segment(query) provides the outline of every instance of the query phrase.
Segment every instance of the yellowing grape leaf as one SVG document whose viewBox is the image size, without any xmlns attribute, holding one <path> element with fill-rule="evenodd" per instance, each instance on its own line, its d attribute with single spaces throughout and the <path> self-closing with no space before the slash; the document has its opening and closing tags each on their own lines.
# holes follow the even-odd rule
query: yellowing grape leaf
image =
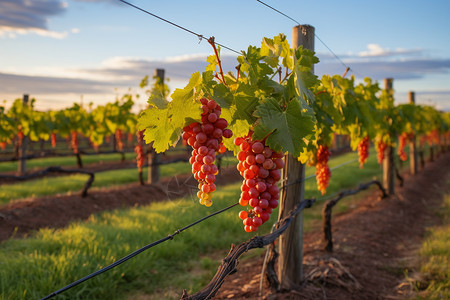
<svg viewBox="0 0 450 300">
<path fill-rule="evenodd" d="M 174 145 L 178 139 L 184 126 L 196 120 L 198 120 L 201 114 L 201 105 L 199 101 L 194 100 L 194 92 L 196 88 L 201 82 L 201 77 L 198 72 L 193 74 L 187 86 L 183 89 L 176 89 L 172 95 L 172 101 L 168 103 L 166 108 L 162 109 L 155 107 L 151 107 L 142 112 L 138 120 L 138 127 L 141 131 L 145 129 L 144 136 L 146 143 L 153 142 L 153 146 L 156 152 L 163 152 L 168 149 L 170 145 Z"/>
</svg>

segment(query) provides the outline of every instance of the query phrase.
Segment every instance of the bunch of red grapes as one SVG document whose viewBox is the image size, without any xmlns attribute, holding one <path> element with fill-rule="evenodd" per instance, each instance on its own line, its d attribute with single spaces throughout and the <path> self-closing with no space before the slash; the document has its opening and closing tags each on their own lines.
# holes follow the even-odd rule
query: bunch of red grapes
<svg viewBox="0 0 450 300">
<path fill-rule="evenodd" d="M 377 159 L 379 164 L 383 164 L 382 163 L 384 159 L 384 155 L 386 147 L 387 149 L 387 144 L 382 141 L 380 141 L 377 145 L 377 150 L 376 148 L 377 154 Z"/>
<path fill-rule="evenodd" d="M 398 152 L 397 152 L 399 156 L 400 160 L 405 161 L 407 160 L 407 156 L 404 150 L 408 137 L 407 133 L 404 133 L 399 136 L 399 141 Z"/>
<path fill-rule="evenodd" d="M 358 145 L 357 149 L 359 156 L 360 169 L 361 168 L 362 168 L 367 159 L 369 155 L 369 150 L 370 144 L 369 137 L 367 136 L 363 138 Z"/>
<path fill-rule="evenodd" d="M 331 178 L 331 171 L 328 165 L 329 158 L 330 154 L 329 150 L 327 146 L 320 145 L 316 154 L 317 163 L 316 164 L 316 178 L 318 190 L 321 191 L 321 192 L 323 196 L 326 192 L 326 188 L 328 187 L 330 176 Z"/>
<path fill-rule="evenodd" d="M 440 135 L 438 129 L 433 129 L 428 135 L 428 143 L 430 146 L 435 145 L 439 145 L 440 141 Z"/>
<path fill-rule="evenodd" d="M 192 166 L 192 172 L 195 178 L 199 183 L 199 191 L 197 194 L 200 204 L 204 205 L 208 207 L 212 205 L 212 193 L 216 190 L 215 177 L 218 173 L 218 168 L 214 163 L 216 159 L 216 152 L 224 153 L 226 149 L 222 142 L 223 138 L 231 138 L 233 134 L 231 130 L 226 128 L 229 124 L 224 118 L 220 118 L 221 112 L 221 107 L 213 100 L 201 99 L 202 106 L 201 123 L 195 122 L 183 128 L 183 133 L 182 138 L 184 143 L 193 147 L 192 155 L 189 160 Z"/>
<path fill-rule="evenodd" d="M 79 150 L 78 151 L 79 147 L 78 142 L 77 133 L 76 131 L 72 131 L 71 134 L 71 146 L 74 154 L 77 154 Z"/>
<path fill-rule="evenodd" d="M 122 134 L 122 130 L 118 129 L 116 129 L 115 134 L 115 140 L 117 147 L 118 151 L 123 151 L 123 147 Z"/>
<path fill-rule="evenodd" d="M 51 136 L 51 144 L 52 148 L 55 148 L 56 146 L 56 134 L 52 132 L 50 138 Z"/>
<path fill-rule="evenodd" d="M 248 204 L 251 208 L 240 212 L 239 216 L 243 221 L 245 232 L 257 231 L 258 227 L 269 220 L 272 210 L 278 206 L 278 201 L 280 197 L 277 183 L 281 178 L 281 170 L 284 166 L 283 153 L 274 151 L 265 145 L 265 141 L 260 141 L 252 140 L 251 133 L 243 138 L 236 138 L 234 142 L 242 150 L 236 155 L 239 161 L 237 168 L 244 179 L 241 188 L 242 193 L 239 202 L 245 208 Z"/>
<path fill-rule="evenodd" d="M 136 154 L 136 158 L 137 166 L 140 173 L 145 163 L 145 155 L 143 145 L 143 131 L 137 131 L 137 141 L 139 143 L 135 146 L 134 150 Z"/>
<path fill-rule="evenodd" d="M 18 140 L 18 146 L 21 147 L 23 142 L 24 136 L 24 134 L 22 130 L 21 131 L 21 127 L 20 125 L 19 130 L 17 134 Z"/>
</svg>

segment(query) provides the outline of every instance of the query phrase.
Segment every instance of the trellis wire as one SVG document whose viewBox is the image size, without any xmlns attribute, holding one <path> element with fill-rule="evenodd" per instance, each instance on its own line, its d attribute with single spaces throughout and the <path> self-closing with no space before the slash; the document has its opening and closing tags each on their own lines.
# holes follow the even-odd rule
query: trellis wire
<svg viewBox="0 0 450 300">
<path fill-rule="evenodd" d="M 289 186 L 293 185 L 298 184 L 300 183 L 316 177 L 315 173 L 311 175 L 296 181 L 292 182 L 288 184 L 284 184 L 285 179 L 280 189 L 281 190 L 282 190 Z M 359 160 L 358 159 L 354 159 L 340 164 L 329 169 L 332 171 L 340 168 L 347 165 L 355 162 Z"/>
<path fill-rule="evenodd" d="M 124 0 L 118 0 L 132 7 L 158 19 L 176 27 L 185 31 L 198 37 L 199 41 L 205 39 L 204 35 L 195 32 L 182 26 L 175 23 L 159 16 L 150 12 L 149 11 L 139 7 Z M 219 43 L 215 42 L 213 43 L 223 48 L 233 52 L 240 55 L 242 53 L 229 47 Z"/>
<path fill-rule="evenodd" d="M 314 34 L 314 35 L 330 52 L 342 65 L 350 70 L 354 73 L 357 74 L 351 67 L 344 63 L 342 59 L 322 40 L 317 34 Z M 267 4 L 262 1 L 258 0 L 256 0 L 256 1 L 269 8 L 280 14 L 298 24 L 298 25 L 302 25 L 299 22 L 286 14 L 271 6 Z"/>
</svg>

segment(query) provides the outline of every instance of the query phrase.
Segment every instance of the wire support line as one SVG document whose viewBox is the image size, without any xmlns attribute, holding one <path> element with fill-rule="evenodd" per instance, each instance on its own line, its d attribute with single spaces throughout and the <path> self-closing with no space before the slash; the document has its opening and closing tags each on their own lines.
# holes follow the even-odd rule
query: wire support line
<svg viewBox="0 0 450 300">
<path fill-rule="evenodd" d="M 340 57 L 333 51 L 332 50 L 318 35 L 314 33 L 314 35 L 330 52 L 345 68 L 349 68 L 352 72 L 356 74 L 356 73 L 350 66 L 346 65 Z M 301 25 L 300 22 L 299 22 L 286 14 L 271 6 L 267 4 L 260 0 L 255 0 L 258 2 L 269 8 L 282 15 L 291 20 L 299 25 Z"/>
<path fill-rule="evenodd" d="M 199 41 L 201 41 L 204 39 L 208 39 L 203 35 L 195 32 L 189 29 L 175 23 L 159 16 L 150 12 L 150 11 L 144 9 L 124 0 L 117 0 L 132 7 L 149 15 L 169 24 L 187 32 L 194 35 L 198 37 Z M 231 48 L 220 43 L 214 42 L 214 44 L 237 54 L 241 55 L 242 53 Z"/>
<path fill-rule="evenodd" d="M 299 25 L 300 25 L 300 23 L 291 17 L 282 12 L 267 4 L 262 1 L 258 0 L 255 0 L 258 2 L 273 10 L 289 19 L 293 21 Z"/>
<path fill-rule="evenodd" d="M 239 204 L 238 202 L 227 207 L 215 212 L 196 221 L 182 228 L 177 230 L 172 234 L 170 234 L 166 237 L 154 242 L 147 245 L 133 252 L 109 265 L 74 282 L 56 291 L 41 299 L 42 300 L 49 299 L 62 293 L 96 276 L 106 272 L 138 255 L 139 254 L 151 248 L 168 240 L 172 240 L 176 235 L 189 228 L 196 225 L 201 222 L 205 220 L 228 210 Z"/>
<path fill-rule="evenodd" d="M 299 184 L 308 180 L 316 177 L 315 173 L 306 177 L 296 181 L 285 184 L 286 181 L 283 181 L 283 185 L 280 188 L 280 190 L 283 190 L 288 187 L 294 185 Z M 358 161 L 358 159 L 354 159 L 340 164 L 329 169 L 332 171 L 340 168 L 347 165 Z M 321 200 L 319 197 L 318 201 Z"/>
</svg>

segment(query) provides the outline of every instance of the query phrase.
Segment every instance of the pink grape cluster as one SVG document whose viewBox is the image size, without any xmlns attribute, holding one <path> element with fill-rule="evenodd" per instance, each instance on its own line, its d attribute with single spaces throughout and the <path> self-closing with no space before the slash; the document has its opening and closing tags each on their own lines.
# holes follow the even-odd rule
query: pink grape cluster
<svg viewBox="0 0 450 300">
<path fill-rule="evenodd" d="M 379 164 L 381 164 L 383 163 L 385 150 L 387 148 L 387 144 L 382 141 L 383 140 L 379 141 L 376 147 L 377 155 L 377 159 Z"/>
<path fill-rule="evenodd" d="M 404 149 L 406 145 L 406 143 L 408 139 L 408 135 L 407 133 L 403 133 L 399 136 L 399 140 L 398 153 L 400 160 L 405 161 L 407 160 L 407 155 Z"/>
<path fill-rule="evenodd" d="M 240 212 L 239 216 L 243 221 L 245 232 L 257 231 L 258 227 L 269 220 L 272 210 L 278 206 L 278 201 L 280 197 L 277 183 L 281 178 L 281 170 L 284 166 L 283 154 L 272 150 L 266 146 L 264 141 L 255 141 L 251 139 L 251 133 L 247 137 L 241 138 L 236 138 L 234 142 L 242 150 L 236 155 L 239 161 L 237 168 L 244 179 L 241 188 L 242 193 L 239 202 L 242 207 L 250 206 L 251 208 Z"/>
<path fill-rule="evenodd" d="M 316 168 L 316 179 L 318 190 L 321 191 L 322 195 L 324 195 L 328 186 L 331 175 L 331 171 L 328 164 L 330 153 L 330 152 L 327 146 L 320 145 L 316 154 L 316 161 L 317 159 Z"/>
<path fill-rule="evenodd" d="M 194 147 L 189 161 L 192 166 L 192 172 L 195 178 L 199 183 L 199 190 L 197 194 L 200 204 L 204 205 L 208 207 L 212 205 L 212 194 L 216 189 L 215 178 L 218 173 L 218 168 L 214 163 L 216 159 L 216 152 L 224 153 L 226 149 L 223 144 L 222 138 L 231 138 L 233 134 L 231 130 L 226 128 L 229 124 L 224 118 L 220 118 L 221 112 L 221 107 L 213 100 L 201 98 L 202 108 L 201 123 L 195 122 L 183 128 L 183 133 L 182 138 L 184 143 Z"/>
<path fill-rule="evenodd" d="M 363 166 L 365 163 L 369 155 L 369 153 L 370 141 L 368 136 L 367 136 L 363 138 L 358 145 L 357 149 L 359 156 L 360 169 L 361 168 L 363 168 Z"/>
</svg>

